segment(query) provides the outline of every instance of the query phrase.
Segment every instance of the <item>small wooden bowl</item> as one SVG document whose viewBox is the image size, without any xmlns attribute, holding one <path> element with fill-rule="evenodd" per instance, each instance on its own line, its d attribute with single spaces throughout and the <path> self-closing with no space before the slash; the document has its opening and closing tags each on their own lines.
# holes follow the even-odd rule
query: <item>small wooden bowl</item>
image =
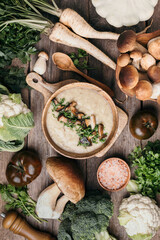
<svg viewBox="0 0 160 240">
<path fill-rule="evenodd" d="M 42 115 L 42 126 L 44 134 L 47 140 L 54 149 L 59 153 L 67 157 L 75 159 L 85 159 L 96 156 L 96 157 L 100 157 L 104 155 L 108 149 L 108 145 L 109 145 L 113 142 L 116 135 L 116 133 L 118 129 L 118 114 L 117 109 L 113 101 L 109 95 L 104 91 L 100 88 L 92 84 L 86 83 L 82 83 L 72 79 L 63 81 L 58 83 L 52 84 L 47 83 L 43 80 L 41 76 L 35 73 L 31 73 L 27 75 L 26 80 L 28 84 L 28 85 L 42 93 L 44 97 L 45 105 Z M 52 138 L 51 138 L 46 125 L 46 119 L 49 107 L 50 107 L 51 102 L 57 95 L 66 90 L 70 89 L 72 88 L 84 88 L 93 90 L 97 91 L 97 93 L 104 97 L 109 104 L 112 110 L 113 118 L 113 126 L 110 134 L 107 139 L 102 146 L 95 150 L 91 152 L 85 153 L 77 153 L 69 152 L 61 148 L 54 142 Z"/>
<path fill-rule="evenodd" d="M 119 158 L 113 158 L 115 157 L 111 158 L 110 158 L 103 161 L 98 168 L 97 173 L 97 179 L 99 184 L 104 190 L 112 192 L 116 192 L 121 190 L 125 188 L 127 185 L 130 179 L 131 174 L 130 169 L 127 163 L 123 160 Z M 99 175 L 100 167 L 105 163 L 103 162 L 107 162 L 113 160 L 113 159 L 119 161 L 127 167 L 128 175 L 127 179 L 124 185 L 121 187 L 117 189 L 109 189 L 104 186 L 100 181 L 99 179 Z"/>
<path fill-rule="evenodd" d="M 146 47 L 147 43 L 153 38 L 159 37 L 160 35 L 160 30 L 158 30 L 151 33 L 147 33 L 139 34 L 137 36 L 137 42 L 138 42 L 144 46 Z M 136 96 L 135 95 L 135 93 L 133 89 L 128 90 L 123 88 L 120 82 L 119 76 L 120 74 L 121 69 L 122 69 L 121 67 L 117 65 L 116 68 L 116 78 L 117 84 L 122 92 L 126 94 L 125 95 L 132 97 Z M 147 99 L 155 102 L 157 102 L 156 100 L 152 99 Z"/>
</svg>

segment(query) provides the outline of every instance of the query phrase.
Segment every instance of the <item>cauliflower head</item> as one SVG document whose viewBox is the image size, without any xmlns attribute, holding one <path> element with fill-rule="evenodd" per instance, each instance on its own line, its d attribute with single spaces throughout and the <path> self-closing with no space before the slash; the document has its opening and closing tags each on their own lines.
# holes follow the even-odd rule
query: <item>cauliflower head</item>
<svg viewBox="0 0 160 240">
<path fill-rule="evenodd" d="M 129 197 L 130 198 L 123 199 L 121 206 L 120 204 L 119 213 L 119 217 L 118 217 L 120 224 L 121 225 L 125 227 L 127 234 L 132 238 L 130 239 L 139 240 L 150 240 L 155 234 L 158 228 L 160 228 L 160 208 L 156 205 L 155 201 L 149 198 L 150 197 L 142 196 L 141 194 L 137 194 Z"/>
</svg>

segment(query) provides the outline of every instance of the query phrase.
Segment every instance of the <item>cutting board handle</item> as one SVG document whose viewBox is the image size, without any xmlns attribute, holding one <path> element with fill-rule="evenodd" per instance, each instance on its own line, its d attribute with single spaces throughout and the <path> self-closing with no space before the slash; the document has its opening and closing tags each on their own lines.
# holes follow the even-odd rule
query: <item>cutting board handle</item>
<svg viewBox="0 0 160 240">
<path fill-rule="evenodd" d="M 45 81 L 43 79 L 40 75 L 34 72 L 30 72 L 26 77 L 26 81 L 29 86 L 40 92 L 44 96 L 44 100 L 45 104 L 54 92 L 55 92 L 61 87 L 65 85 L 70 83 L 77 82 L 76 80 L 72 79 L 66 80 L 56 83 L 52 84 L 48 83 Z"/>
</svg>

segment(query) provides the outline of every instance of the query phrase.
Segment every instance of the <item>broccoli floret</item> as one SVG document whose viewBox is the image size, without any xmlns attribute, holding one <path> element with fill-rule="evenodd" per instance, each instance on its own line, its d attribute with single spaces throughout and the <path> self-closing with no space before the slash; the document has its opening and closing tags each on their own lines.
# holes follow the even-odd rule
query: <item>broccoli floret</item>
<svg viewBox="0 0 160 240">
<path fill-rule="evenodd" d="M 99 233 L 107 227 L 108 223 L 108 218 L 104 215 L 96 215 L 95 213 L 91 212 L 85 212 L 87 213 L 82 213 L 75 216 L 72 220 L 71 228 L 72 234 L 74 240 L 95 240 L 95 234 L 96 232 Z"/>
<path fill-rule="evenodd" d="M 72 238 L 70 234 L 71 234 L 71 221 L 69 219 L 65 219 L 60 225 L 59 229 L 58 240 L 72 240 Z"/>
<path fill-rule="evenodd" d="M 101 193 L 96 191 L 88 194 L 80 201 L 76 204 L 70 203 L 67 204 L 61 218 L 63 220 L 60 226 L 59 232 L 58 235 L 58 240 L 69 240 L 71 239 L 66 237 L 68 233 L 72 240 L 96 240 L 96 234 L 100 234 L 101 232 L 105 232 L 109 223 L 109 220 L 113 213 L 113 207 L 112 202 L 108 199 L 108 195 L 104 194 Z M 63 227 L 63 223 L 67 221 L 67 227 Z M 69 229 L 68 226 L 68 220 L 70 223 Z"/>
</svg>

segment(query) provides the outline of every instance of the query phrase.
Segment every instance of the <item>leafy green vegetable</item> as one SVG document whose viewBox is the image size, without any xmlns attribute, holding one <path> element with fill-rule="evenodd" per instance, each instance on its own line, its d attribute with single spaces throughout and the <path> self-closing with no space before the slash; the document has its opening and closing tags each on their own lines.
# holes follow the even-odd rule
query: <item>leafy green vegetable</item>
<svg viewBox="0 0 160 240">
<path fill-rule="evenodd" d="M 1 68 L 0 66 L 1 75 L 0 79 L 0 83 L 6 86 L 11 92 L 20 93 L 21 89 L 28 87 L 28 86 L 25 79 L 26 77 L 25 78 L 24 68 L 15 67 L 11 67 Z"/>
<path fill-rule="evenodd" d="M 34 127 L 34 123 L 33 114 L 22 101 L 21 96 L 21 94 L 10 94 L 7 88 L 2 85 L 0 85 L 0 105 L 1 109 L 0 124 L 0 151 L 5 151 L 14 152 L 18 151 L 22 149 L 24 145 L 24 139 L 32 128 Z"/>
<path fill-rule="evenodd" d="M 62 215 L 62 222 L 60 226 L 58 236 L 58 240 L 95 240 L 99 238 L 97 237 L 96 239 L 96 234 L 98 234 L 102 232 L 105 232 L 109 223 L 109 220 L 113 213 L 113 206 L 107 195 L 105 193 L 103 194 L 97 191 L 93 191 L 93 192 L 88 193 L 83 199 L 76 204 L 70 203 L 67 204 L 64 211 Z M 109 238 L 104 238 L 104 240 L 106 240 Z"/>
<path fill-rule="evenodd" d="M 155 198 L 157 193 L 160 193 L 160 140 L 156 140 L 155 142 L 148 142 L 146 146 L 142 149 L 141 147 L 136 147 L 133 152 L 129 155 L 129 158 L 132 162 L 132 167 L 136 167 L 135 172 L 136 177 L 136 181 L 138 185 L 138 188 L 142 194 L 148 196 L 152 198 Z"/>
<path fill-rule="evenodd" d="M 0 140 L 0 151 L 15 152 L 19 151 L 23 148 L 24 144 L 24 140 L 20 141 L 18 140 L 5 142 L 5 141 Z"/>
<path fill-rule="evenodd" d="M 21 209 L 22 213 L 27 216 L 30 216 L 40 223 L 45 220 L 38 217 L 36 213 L 35 214 L 36 202 L 28 195 L 27 188 L 28 187 L 20 187 L 18 188 L 11 185 L 4 185 L 0 184 L 0 192 L 2 200 L 6 202 L 6 203 L 5 207 L 7 211 L 11 209 Z"/>
<path fill-rule="evenodd" d="M 86 53 L 87 52 L 81 49 L 78 49 L 78 53 L 75 53 L 73 52 L 69 54 L 70 57 L 73 61 L 74 65 L 78 68 L 83 70 L 86 69 L 92 69 L 94 68 L 90 68 L 88 65 L 88 58 L 87 60 L 88 54 Z"/>
<path fill-rule="evenodd" d="M 6 26 L 0 33 L 0 69 L 1 75 L 0 82 L 9 88 L 13 92 L 20 92 L 21 89 L 27 86 L 25 79 L 24 68 L 13 67 L 9 68 L 7 67 L 11 65 L 13 58 L 19 58 L 23 63 L 27 63 L 27 61 L 30 61 L 30 54 L 36 54 L 37 50 L 34 45 L 39 41 L 40 37 L 40 33 L 27 27 L 21 25 L 16 23 L 13 23 Z M 0 5 L 0 21 L 4 21 L 8 19 L 9 9 L 14 6 L 24 7 L 26 10 L 30 8 L 22 1 L 1 0 Z"/>
<path fill-rule="evenodd" d="M 4 116 L 2 118 L 3 126 L 4 127 L 0 128 L 0 139 L 7 142 L 7 141 L 20 140 L 25 138 L 30 130 L 34 127 L 33 113 L 31 112 L 29 112 L 25 114 L 22 113 L 16 116 L 8 118 Z"/>
<path fill-rule="evenodd" d="M 128 192 L 134 193 L 138 193 L 139 192 L 138 185 L 136 180 L 130 180 L 126 188 Z"/>
<path fill-rule="evenodd" d="M 131 239 L 136 240 L 151 240 L 153 236 L 152 234 L 139 234 L 131 236 Z"/>
</svg>

